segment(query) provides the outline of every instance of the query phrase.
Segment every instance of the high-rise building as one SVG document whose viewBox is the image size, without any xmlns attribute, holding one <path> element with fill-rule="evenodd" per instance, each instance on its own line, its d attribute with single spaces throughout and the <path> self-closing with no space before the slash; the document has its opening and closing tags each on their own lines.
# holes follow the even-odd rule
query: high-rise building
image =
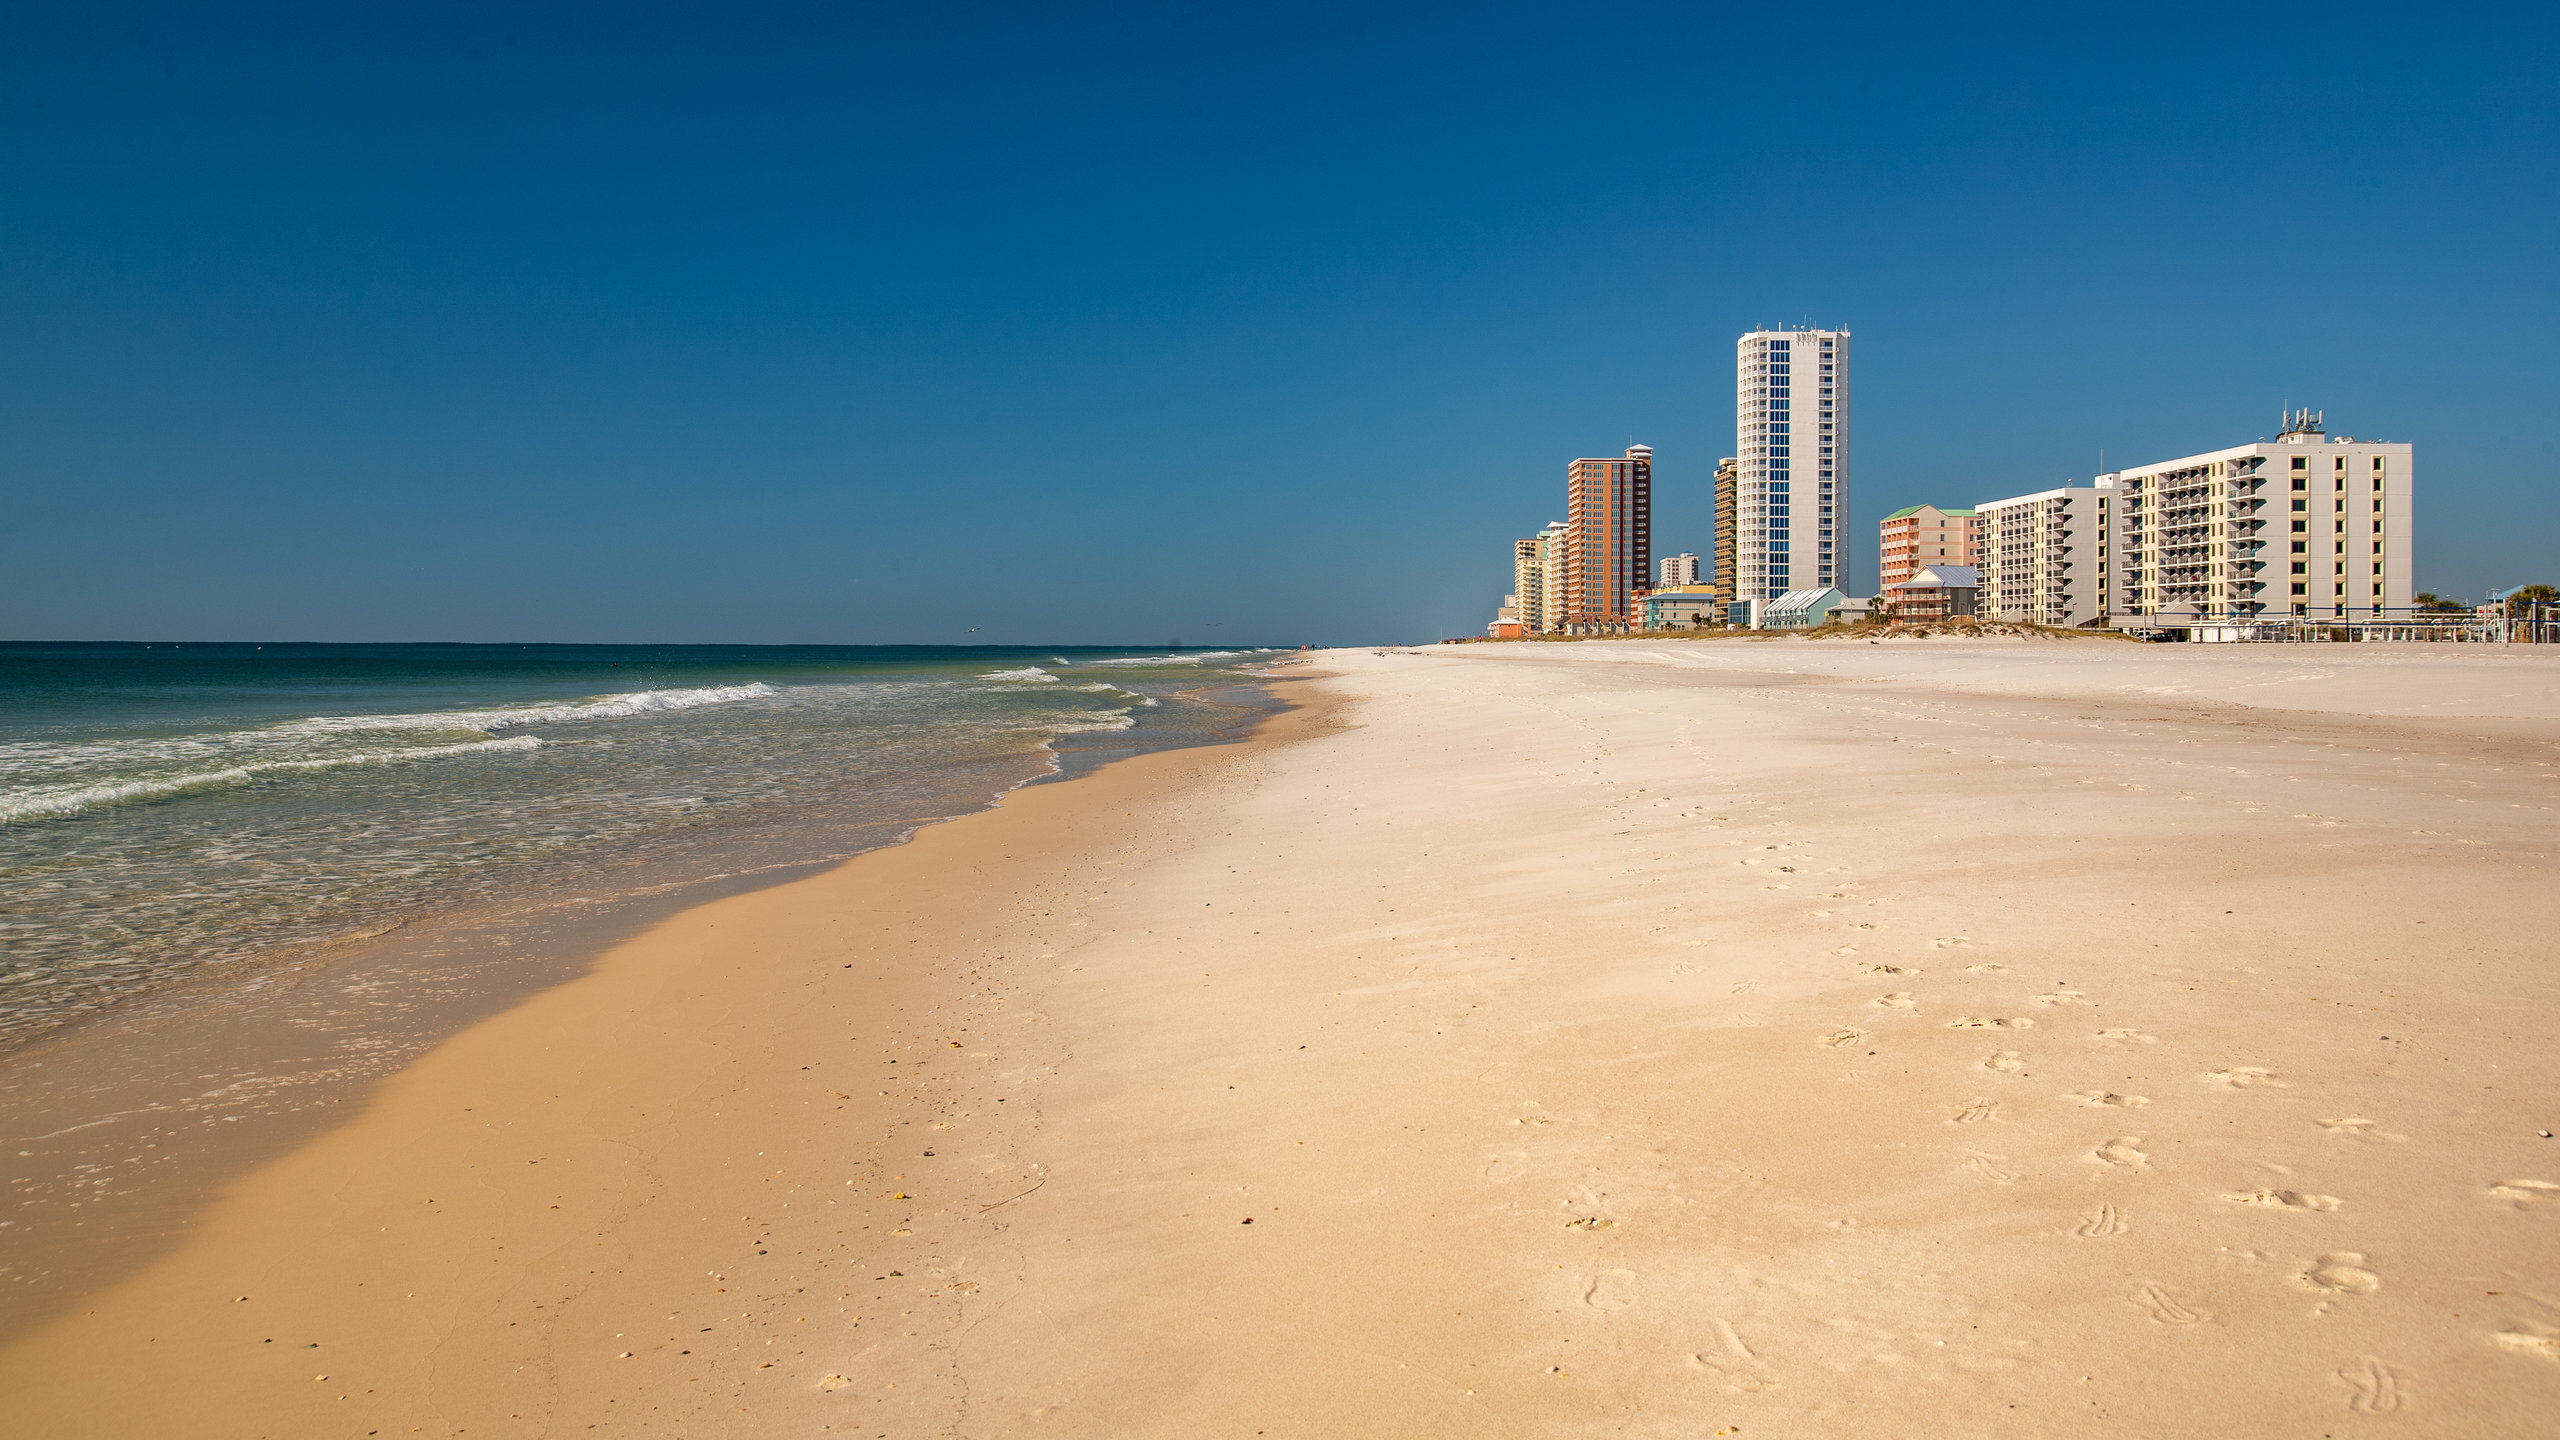
<svg viewBox="0 0 2560 1440">
<path fill-rule="evenodd" d="M 1696 553 L 1684 553 L 1662 557 L 1658 563 L 1658 576 L 1655 588 L 1665 589 L 1675 586 L 1698 585 L 1701 579 L 1701 559 Z"/>
<path fill-rule="evenodd" d="M 2104 623 L 2109 613 L 2110 534 L 2121 496 L 2113 478 L 2102 478 L 2091 486 L 2073 484 L 1980 505 L 1978 511 L 1980 530 L 1979 560 L 1961 562 L 1978 565 L 1977 614 L 2062 628 Z M 1920 568 L 1948 563 L 1924 558 Z"/>
<path fill-rule="evenodd" d="M 1537 598 L 1535 610 L 1529 618 L 1531 633 L 1540 634 L 1558 633 L 1564 628 L 1564 598 L 1565 550 L 1570 528 L 1565 521 L 1548 523 L 1536 536 Z"/>
<path fill-rule="evenodd" d="M 1975 565 L 1982 520 L 1977 510 L 1920 505 L 1894 511 L 1879 523 L 1880 586 L 1888 589 L 1908 579 L 1921 568 L 1936 565 Z"/>
<path fill-rule="evenodd" d="M 1618 458 L 1577 458 L 1568 466 L 1569 530 L 1565 545 L 1565 630 L 1579 634 L 1611 634 L 1634 630 L 1642 623 L 1635 597 L 1651 586 L 1650 518 L 1651 452 L 1648 446 L 1634 445 Z"/>
<path fill-rule="evenodd" d="M 1843 577 L 1850 498 L 1849 427 L 1850 334 L 1844 330 L 1755 330 L 1737 340 L 1736 599 L 1774 599 L 1791 589 L 1833 587 Z"/>
<path fill-rule="evenodd" d="M 1714 563 L 1712 578 L 1719 601 L 1729 606 L 1736 598 L 1738 461 L 1736 457 L 1725 457 L 1719 461 L 1714 478 Z"/>
<path fill-rule="evenodd" d="M 2116 481 L 2121 493 L 2113 554 L 2111 613 L 2159 622 L 2194 617 L 2245 620 L 2288 617 L 2351 619 L 2412 605 L 2413 446 L 2327 436 L 2317 412 L 2290 413 L 2278 439 L 2130 469 L 2098 481 Z"/>
</svg>

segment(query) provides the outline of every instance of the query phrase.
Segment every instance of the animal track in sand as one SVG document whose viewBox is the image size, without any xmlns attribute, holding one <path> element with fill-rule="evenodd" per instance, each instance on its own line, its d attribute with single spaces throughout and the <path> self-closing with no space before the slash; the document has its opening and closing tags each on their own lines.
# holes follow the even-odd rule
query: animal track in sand
<svg viewBox="0 0 2560 1440">
<path fill-rule="evenodd" d="M 2527 1209 L 2539 1202 L 2560 1199 L 2560 1184 L 2528 1179 L 2510 1179 L 2491 1186 L 2487 1191 L 2488 1196 L 2508 1202 L 2515 1209 Z"/>
<path fill-rule="evenodd" d="M 1995 962 L 1985 962 L 1964 967 L 1968 973 L 1983 974 L 2003 974 L 2010 973 L 2009 967 Z"/>
<path fill-rule="evenodd" d="M 2029 1029 L 2034 1027 L 2036 1021 L 2022 1017 L 2008 1018 L 1998 1017 L 1961 1017 L 1946 1023 L 1945 1028 Z"/>
<path fill-rule="evenodd" d="M 1842 1048 L 1849 1046 L 1865 1038 L 1866 1032 L 1852 1028 L 1844 1028 L 1827 1033 L 1819 1038 L 1819 1043 L 1827 1047 Z"/>
<path fill-rule="evenodd" d="M 2231 1069 L 2207 1072 L 2200 1078 L 2207 1083 L 2235 1089 L 2253 1088 L 2261 1086 L 2284 1088 L 2273 1070 L 2257 1067 L 2236 1067 Z"/>
<path fill-rule="evenodd" d="M 2124 1095 L 2104 1090 L 2089 1090 L 2078 1092 L 2070 1092 L 2061 1097 L 2083 1105 L 2095 1107 L 2136 1108 L 2148 1105 L 2148 1097 Z"/>
<path fill-rule="evenodd" d="M 1712 1349 L 1691 1354 L 1690 1364 L 1723 1377 L 1730 1389 L 1742 1393 L 1760 1393 L 1775 1387 L 1778 1382 L 1774 1374 L 1741 1339 L 1731 1324 L 1720 1317 L 1712 1322 L 1718 1342 Z"/>
<path fill-rule="evenodd" d="M 2127 1168 L 2144 1168 L 2147 1164 L 2148 1156 L 2138 1148 L 2143 1136 L 2119 1136 L 2106 1141 L 2091 1152 L 2091 1157 L 2109 1165 Z"/>
<path fill-rule="evenodd" d="M 2403 1405 L 2402 1387 L 2407 1383 L 2404 1375 L 2373 1355 L 2360 1356 L 2354 1365 L 2333 1373 L 2335 1378 L 2348 1386 L 2351 1392 L 2346 1406 L 2357 1414 L 2390 1414 L 2398 1411 Z"/>
<path fill-rule="evenodd" d="M 2405 1135 L 2381 1131 L 2373 1120 L 2351 1116 L 2337 1119 L 2322 1119 L 2316 1123 L 2332 1134 L 2363 1140 L 2402 1143 L 2409 1138 Z"/>
<path fill-rule="evenodd" d="M 2338 1197 L 2278 1189 L 2259 1188 L 2248 1192 L 2225 1193 L 2222 1197 L 2225 1201 L 2245 1205 L 2301 1211 L 2328 1212 L 2337 1210 L 2344 1202 Z"/>
<path fill-rule="evenodd" d="M 1961 1168 L 1995 1184 L 2012 1184 L 2021 1177 L 2018 1173 L 2003 1168 L 2000 1162 L 2005 1158 L 1978 1151 L 1967 1151 L 1965 1159 L 1961 1163 Z"/>
<path fill-rule="evenodd" d="M 1890 992 L 1873 1001 L 1874 1006 L 1892 1008 L 1910 1008 L 1916 1006 L 1916 1000 L 1910 992 Z"/>
<path fill-rule="evenodd" d="M 2298 1278 L 2307 1287 L 2326 1293 L 2368 1295 L 2376 1292 L 2381 1286 L 2381 1276 L 2365 1267 L 2365 1255 L 2360 1252 L 2336 1252 L 2323 1255 L 2313 1267 Z"/>
<path fill-rule="evenodd" d="M 2125 1232 L 2129 1227 L 2121 1212 L 2111 1204 L 2102 1204 L 2082 1214 L 2081 1221 L 2070 1233 L 2077 1238 L 2108 1238 Z"/>
<path fill-rule="evenodd" d="M 1592 1308 L 1604 1310 L 1626 1309 L 1637 1303 L 1639 1299 L 1634 1288 L 1636 1273 L 1622 1268 L 1599 1272 L 1585 1284 L 1581 1302 Z"/>
<path fill-rule="evenodd" d="M 1998 1108 L 1997 1102 L 1986 1098 L 1976 1098 L 1964 1102 L 1949 1117 L 1950 1123 L 1963 1124 L 1977 1123 L 1993 1118 Z"/>
<path fill-rule="evenodd" d="M 2146 1310 L 2155 1322 L 2180 1326 L 2202 1323 L 2210 1318 L 2209 1312 L 2178 1302 L 2156 1283 L 2144 1283 L 2129 1298 L 2129 1302 Z"/>
<path fill-rule="evenodd" d="M 1994 1052 L 1979 1062 L 1979 1068 L 1994 1072 L 2015 1074 L 2023 1070 L 2024 1062 L 2019 1051 L 2001 1050 Z"/>
<path fill-rule="evenodd" d="M 2146 1045 L 2159 1043 L 2156 1036 L 2136 1029 L 2126 1028 L 2109 1028 L 2096 1033 L 2096 1039 L 2120 1046 Z"/>
</svg>

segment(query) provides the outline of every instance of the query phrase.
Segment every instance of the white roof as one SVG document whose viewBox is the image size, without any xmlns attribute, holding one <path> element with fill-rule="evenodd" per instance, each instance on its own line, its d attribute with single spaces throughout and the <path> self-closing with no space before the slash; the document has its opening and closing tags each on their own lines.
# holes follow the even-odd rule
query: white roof
<svg viewBox="0 0 2560 1440">
<path fill-rule="evenodd" d="M 1821 606 L 1828 596 L 1835 604 L 1844 597 L 1836 587 L 1825 587 L 1817 589 L 1802 589 L 1785 592 L 1775 600 L 1768 603 L 1762 612 L 1764 620 L 1768 618 L 1807 613 Z"/>
</svg>

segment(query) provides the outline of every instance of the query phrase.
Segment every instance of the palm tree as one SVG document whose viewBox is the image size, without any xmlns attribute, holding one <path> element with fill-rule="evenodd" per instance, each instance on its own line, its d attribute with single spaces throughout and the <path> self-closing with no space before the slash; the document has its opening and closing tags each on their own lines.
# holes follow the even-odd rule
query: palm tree
<svg viewBox="0 0 2560 1440">
<path fill-rule="evenodd" d="M 2509 618 L 2517 619 L 2530 618 L 2535 607 L 2560 604 L 2560 591 L 2548 584 L 2532 584 L 2510 591 L 2505 599 L 2506 611 Z"/>
<path fill-rule="evenodd" d="M 2419 592 L 2414 598 L 2415 608 L 2421 612 L 2464 613 L 2473 608 L 2458 602 L 2447 600 L 2431 592 Z"/>
</svg>

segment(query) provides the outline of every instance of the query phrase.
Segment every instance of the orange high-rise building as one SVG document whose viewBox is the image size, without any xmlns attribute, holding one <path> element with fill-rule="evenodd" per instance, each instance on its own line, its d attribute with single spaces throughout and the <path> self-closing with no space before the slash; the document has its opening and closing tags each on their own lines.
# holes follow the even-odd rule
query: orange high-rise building
<svg viewBox="0 0 2560 1440">
<path fill-rule="evenodd" d="M 1579 458 L 1570 463 L 1564 587 L 1565 629 L 1574 634 L 1607 634 L 1633 630 L 1641 625 L 1640 595 L 1650 588 L 1652 557 L 1650 549 L 1650 446 L 1634 445 L 1620 458 Z"/>
</svg>

